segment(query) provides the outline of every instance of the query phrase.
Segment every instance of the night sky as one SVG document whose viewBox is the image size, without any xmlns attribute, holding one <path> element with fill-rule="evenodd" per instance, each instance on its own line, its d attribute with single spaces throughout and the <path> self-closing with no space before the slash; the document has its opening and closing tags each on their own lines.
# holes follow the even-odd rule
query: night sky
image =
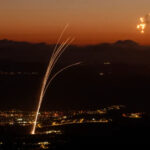
<svg viewBox="0 0 150 150">
<path fill-rule="evenodd" d="M 104 104 L 130 104 L 134 106 L 136 101 L 136 106 L 149 106 L 149 101 L 146 100 L 149 95 L 149 86 L 150 82 L 149 77 L 150 71 L 149 67 L 150 49 L 150 43 L 149 39 L 150 35 L 150 28 L 148 23 L 143 35 L 136 27 L 139 22 L 139 18 L 144 16 L 150 12 L 150 0 L 61 0 L 17 0 L 9 1 L 0 1 L 0 75 L 0 90 L 1 104 L 0 108 L 7 109 L 12 108 L 27 109 L 34 110 L 38 99 L 43 78 L 50 55 L 59 36 L 66 24 L 69 24 L 69 27 L 65 33 L 62 40 L 65 40 L 68 36 L 75 37 L 74 45 L 70 46 L 60 60 L 55 69 L 80 61 L 84 64 L 72 70 L 67 71 L 56 79 L 48 91 L 43 104 L 43 109 L 55 109 L 72 108 L 73 105 L 76 108 L 94 108 Z M 37 76 L 27 75 L 23 75 L 27 72 L 33 73 L 33 71 L 38 72 Z M 103 65 L 108 61 L 111 65 Z M 104 77 L 100 77 L 100 73 L 104 73 Z M 85 47 L 79 46 L 77 45 L 86 45 Z M 20 76 L 16 73 L 21 72 Z M 33 43 L 45 42 L 38 44 Z M 43 43 L 49 43 L 49 45 Z"/>
<path fill-rule="evenodd" d="M 56 0 L 45 0 L 41 2 L 41 0 L 29 0 L 31 1 L 23 0 L 15 0 L 11 1 L 0 1 L 0 39 L 7 39 L 20 41 L 39 42 L 56 43 L 59 34 L 62 30 L 64 26 L 68 23 L 70 26 L 66 34 L 67 37 L 70 34 L 76 38 L 73 44 L 78 44 L 82 45 L 89 44 L 93 44 L 105 42 L 113 42 L 119 40 L 131 39 L 141 44 L 150 44 L 149 39 L 150 33 L 149 26 L 146 30 L 145 34 L 141 35 L 136 29 L 136 26 L 139 21 L 139 17 L 145 16 L 150 10 L 149 8 L 150 4 L 150 0 L 125 0 L 127 1 L 119 0 Z"/>
<path fill-rule="evenodd" d="M 103 144 L 146 144 L 149 142 L 146 136 L 150 134 L 150 0 L 0 0 L 0 149 L 63 149 L 68 149 L 75 146 L 85 149 L 87 145 L 91 146 Z"/>
</svg>

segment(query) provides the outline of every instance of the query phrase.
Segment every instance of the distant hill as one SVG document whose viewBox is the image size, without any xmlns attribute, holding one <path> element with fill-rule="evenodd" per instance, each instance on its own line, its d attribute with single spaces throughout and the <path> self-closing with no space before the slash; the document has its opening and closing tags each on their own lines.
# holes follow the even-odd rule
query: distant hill
<svg viewBox="0 0 150 150">
<path fill-rule="evenodd" d="M 62 59 L 63 59 L 62 63 L 69 63 L 80 60 L 86 62 L 90 64 L 100 64 L 106 61 L 110 61 L 113 63 L 124 63 L 143 64 L 150 64 L 150 46 L 142 46 L 135 42 L 130 40 L 128 40 L 122 41 L 120 40 L 112 44 L 108 43 L 104 43 L 96 45 L 91 45 L 82 47 L 78 46 L 70 46 L 63 55 Z M 47 62 L 49 58 L 54 47 L 54 45 L 50 45 L 43 43 L 39 43 L 35 44 L 26 42 L 19 42 L 7 40 L 6 39 L 4 40 L 0 40 L 0 61 L 21 62 L 38 62 L 43 63 Z"/>
<path fill-rule="evenodd" d="M 113 44 L 116 46 L 122 46 L 131 47 L 135 47 L 139 46 L 139 44 L 131 40 L 123 40 L 125 41 L 120 40 L 115 43 Z"/>
</svg>

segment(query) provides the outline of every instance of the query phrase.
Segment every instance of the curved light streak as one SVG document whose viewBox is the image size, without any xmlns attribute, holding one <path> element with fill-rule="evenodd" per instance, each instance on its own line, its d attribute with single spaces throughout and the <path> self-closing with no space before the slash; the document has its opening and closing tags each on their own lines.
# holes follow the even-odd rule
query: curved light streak
<svg viewBox="0 0 150 150">
<path fill-rule="evenodd" d="M 49 81 L 45 89 L 44 94 L 44 96 L 48 88 L 51 83 L 55 78 L 55 77 L 65 70 L 66 70 L 74 66 L 80 65 L 82 62 L 78 62 L 67 66 L 63 68 L 53 75 L 51 79 Z"/>
<path fill-rule="evenodd" d="M 48 83 L 48 80 L 55 65 L 60 57 L 66 49 L 73 41 L 74 39 L 69 38 L 58 47 L 58 43 L 59 43 L 62 37 L 68 26 L 67 24 L 62 32 L 60 36 L 54 49 L 50 58 L 46 72 L 44 76 L 41 89 L 40 94 L 39 100 L 35 116 L 33 124 L 33 127 L 31 131 L 31 134 L 35 134 L 36 126 L 39 113 L 40 109 L 43 99 L 43 98 L 48 87 L 52 80 L 60 73 L 64 70 L 72 66 L 74 66 L 80 63 L 76 63 L 68 66 L 64 68 L 63 68 L 55 74 L 51 78 Z"/>
</svg>

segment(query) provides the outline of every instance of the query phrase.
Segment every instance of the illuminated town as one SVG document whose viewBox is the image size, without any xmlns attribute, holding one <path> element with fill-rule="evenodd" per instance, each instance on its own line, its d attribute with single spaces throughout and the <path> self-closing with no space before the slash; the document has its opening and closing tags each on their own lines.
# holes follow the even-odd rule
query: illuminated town
<svg viewBox="0 0 150 150">
<path fill-rule="evenodd" d="M 37 124 L 37 128 L 49 127 L 54 126 L 59 126 L 73 124 L 95 123 L 109 123 L 113 122 L 113 117 L 109 117 L 110 112 L 120 110 L 126 107 L 123 105 L 113 105 L 108 107 L 98 109 L 96 110 L 92 110 L 86 111 L 88 110 L 84 110 L 60 111 L 44 111 L 39 113 L 39 118 Z M 32 125 L 34 121 L 35 112 L 26 111 L 12 110 L 10 111 L 0 111 L 0 126 L 23 126 L 23 127 Z M 121 117 L 126 118 L 142 118 L 144 114 L 143 112 L 141 112 L 136 113 L 123 113 L 122 112 Z"/>
<path fill-rule="evenodd" d="M 38 137 L 37 140 L 31 142 L 27 141 L 23 138 L 24 139 L 23 143 L 23 147 L 29 146 L 30 147 L 34 147 L 35 150 L 41 149 L 48 149 L 52 146 L 54 145 L 53 140 L 54 140 L 54 142 L 57 138 L 56 137 L 64 136 L 66 128 L 72 128 L 75 124 L 75 127 L 89 127 L 94 125 L 96 127 L 97 125 L 102 127 L 103 126 L 110 127 L 117 122 L 124 122 L 128 121 L 126 119 L 130 120 L 131 119 L 135 120 L 144 118 L 146 114 L 143 112 L 135 112 L 133 113 L 129 112 L 125 113 L 126 107 L 127 106 L 121 105 L 111 105 L 113 106 L 104 107 L 94 110 L 82 110 L 60 111 L 43 111 L 39 113 L 39 117 L 36 128 L 36 133 L 33 137 Z M 33 124 L 34 120 L 35 112 L 26 111 L 12 110 L 10 111 L 0 111 L 0 127 L 9 128 L 17 128 L 21 127 L 24 131 L 26 128 L 30 128 Z M 44 141 L 43 139 L 46 135 L 49 136 L 50 140 L 46 140 Z M 0 147 L 3 147 L 4 144 L 3 141 L 0 141 Z M 53 139 L 53 135 L 56 139 L 55 140 Z M 119 120 L 117 121 L 118 116 Z M 116 117 L 116 113 L 118 114 Z M 41 141 L 41 137 L 42 135 L 42 139 Z M 29 140 L 32 140 L 32 136 L 31 139 Z M 15 145 L 14 142 L 13 145 Z"/>
<path fill-rule="evenodd" d="M 68 111 L 64 112 L 60 111 L 40 112 L 39 115 L 39 117 L 37 125 L 38 128 L 42 128 L 43 125 L 53 126 L 57 126 L 67 124 L 87 123 L 107 123 L 112 121 L 111 117 L 110 119 L 108 119 L 103 117 L 103 115 L 107 114 L 108 111 L 114 109 L 121 109 L 119 108 L 124 106 L 120 106 L 116 105 L 114 106 L 113 106 L 101 109 L 90 111 L 81 110 L 77 111 Z M 33 124 L 33 119 L 35 115 L 35 112 L 31 112 L 15 110 L 10 110 L 12 111 L 0 111 L 0 126 L 4 126 L 8 125 L 12 126 L 14 125 L 25 126 L 29 126 Z M 91 116 L 93 115 L 99 115 L 99 117 L 95 118 L 89 118 L 85 116 Z M 44 123 L 47 122 L 47 124 Z M 83 115 L 83 119 L 82 117 Z"/>
<path fill-rule="evenodd" d="M 134 144 L 149 144 L 150 126 L 150 53 L 150 0 L 124 0 L 68 0 L 7 0 L 3 1 L 1 0 L 0 5 L 1 14 L 0 37 L 0 150 L 70 150 L 74 149 L 79 150 L 89 149 L 94 150 L 100 149 L 104 146 L 111 145 L 111 149 L 119 145 Z"/>
</svg>

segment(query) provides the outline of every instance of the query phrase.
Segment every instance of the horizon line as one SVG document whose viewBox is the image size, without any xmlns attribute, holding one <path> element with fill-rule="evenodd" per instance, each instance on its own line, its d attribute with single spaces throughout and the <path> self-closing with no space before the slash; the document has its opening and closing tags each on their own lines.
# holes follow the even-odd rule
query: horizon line
<svg viewBox="0 0 150 150">
<path fill-rule="evenodd" d="M 118 42 L 121 42 L 130 41 L 137 44 L 141 46 L 150 46 L 150 44 L 142 44 L 138 42 L 137 42 L 134 40 L 127 39 L 125 40 L 117 40 L 114 42 L 101 42 L 93 44 L 88 43 L 90 44 L 76 44 L 74 43 L 69 46 L 85 47 L 88 46 L 93 46 L 105 44 L 114 44 Z M 56 43 L 50 43 L 42 41 L 40 42 L 32 41 L 18 40 L 11 40 L 10 38 L 10 40 L 6 38 L 2 38 L 4 39 L 0 39 L 0 41 L 6 41 L 13 42 L 22 43 L 37 44 L 53 45 L 56 45 Z"/>
</svg>

